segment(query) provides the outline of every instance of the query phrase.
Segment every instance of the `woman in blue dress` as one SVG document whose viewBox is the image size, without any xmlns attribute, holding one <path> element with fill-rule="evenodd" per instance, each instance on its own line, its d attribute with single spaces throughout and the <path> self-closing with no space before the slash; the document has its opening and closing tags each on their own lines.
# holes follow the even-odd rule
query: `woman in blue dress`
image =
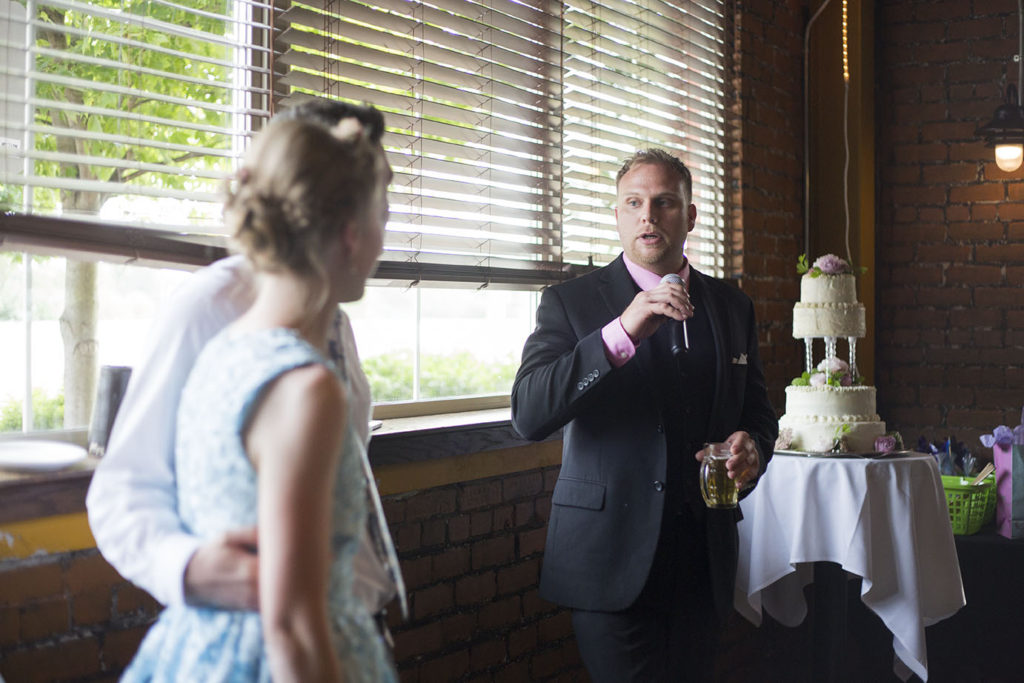
<svg viewBox="0 0 1024 683">
<path fill-rule="evenodd" d="M 179 411 L 176 450 L 178 502 L 181 518 L 198 536 L 212 538 L 236 528 L 258 525 L 260 612 L 219 610 L 198 606 L 173 606 L 162 612 L 124 676 L 125 681 L 343 681 L 347 683 L 388 683 L 398 680 L 388 649 L 361 600 L 352 595 L 352 562 L 367 515 L 361 442 L 350 419 L 345 380 L 328 358 L 327 337 L 339 303 L 358 300 L 381 252 L 387 213 L 386 188 L 392 174 L 382 151 L 351 118 L 333 129 L 303 119 L 274 121 L 255 138 L 226 203 L 225 215 L 236 243 L 256 273 L 259 291 L 252 307 L 204 348 L 186 384 Z"/>
</svg>

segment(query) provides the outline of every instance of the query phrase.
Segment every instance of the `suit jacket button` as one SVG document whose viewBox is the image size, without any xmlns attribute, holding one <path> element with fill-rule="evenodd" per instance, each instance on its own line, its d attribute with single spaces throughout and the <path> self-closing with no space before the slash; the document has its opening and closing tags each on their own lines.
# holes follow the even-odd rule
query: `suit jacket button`
<svg viewBox="0 0 1024 683">
<path fill-rule="evenodd" d="M 583 390 L 585 386 L 583 382 L 581 380 L 577 385 L 577 389 L 581 391 Z"/>
<path fill-rule="evenodd" d="M 653 484 L 654 489 L 658 492 L 662 492 L 664 489 L 664 484 L 660 480 L 656 480 Z"/>
<path fill-rule="evenodd" d="M 664 433 L 664 428 L 662 424 L 658 424 L 656 429 L 658 433 Z"/>
</svg>

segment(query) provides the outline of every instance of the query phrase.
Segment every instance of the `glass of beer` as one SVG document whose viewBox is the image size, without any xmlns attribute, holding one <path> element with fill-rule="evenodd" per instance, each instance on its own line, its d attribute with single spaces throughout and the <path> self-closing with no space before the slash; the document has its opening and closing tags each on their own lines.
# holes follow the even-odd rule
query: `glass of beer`
<svg viewBox="0 0 1024 683">
<path fill-rule="evenodd" d="M 735 508 L 738 503 L 738 490 L 734 479 L 729 478 L 726 466 L 727 461 L 731 456 L 730 445 L 726 443 L 709 443 L 705 445 L 703 458 L 699 472 L 701 492 L 707 507 L 716 509 Z"/>
</svg>

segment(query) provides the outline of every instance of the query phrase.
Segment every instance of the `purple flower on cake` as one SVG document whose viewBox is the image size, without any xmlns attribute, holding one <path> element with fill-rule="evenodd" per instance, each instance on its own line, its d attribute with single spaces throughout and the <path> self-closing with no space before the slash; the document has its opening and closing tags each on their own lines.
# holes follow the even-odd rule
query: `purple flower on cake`
<svg viewBox="0 0 1024 683">
<path fill-rule="evenodd" d="M 849 264 L 843 259 L 833 254 L 826 254 L 816 259 L 812 266 L 824 274 L 833 275 L 845 273 L 849 271 Z"/>
<path fill-rule="evenodd" d="M 810 386 L 815 387 L 825 386 L 827 382 L 827 378 L 826 374 L 821 372 L 817 372 L 812 374 L 809 379 Z"/>
<path fill-rule="evenodd" d="M 853 382 L 852 376 L 848 373 L 843 373 L 840 378 L 840 385 L 844 387 L 852 386 Z"/>
<path fill-rule="evenodd" d="M 874 451 L 881 453 L 888 453 L 897 449 L 897 439 L 893 436 L 885 435 L 877 437 L 874 441 Z"/>
</svg>

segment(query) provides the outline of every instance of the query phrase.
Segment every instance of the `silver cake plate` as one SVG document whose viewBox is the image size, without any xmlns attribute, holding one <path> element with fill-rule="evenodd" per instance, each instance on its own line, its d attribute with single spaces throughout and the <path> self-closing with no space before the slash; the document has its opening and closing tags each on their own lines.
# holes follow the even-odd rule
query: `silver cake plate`
<svg viewBox="0 0 1024 683">
<path fill-rule="evenodd" d="M 774 454 L 779 455 L 818 458 L 859 459 L 870 459 L 877 460 L 895 458 L 913 454 L 915 452 L 908 450 L 899 450 L 884 452 L 876 451 L 856 453 L 848 452 L 813 452 L 784 449 L 775 449 Z"/>
</svg>

